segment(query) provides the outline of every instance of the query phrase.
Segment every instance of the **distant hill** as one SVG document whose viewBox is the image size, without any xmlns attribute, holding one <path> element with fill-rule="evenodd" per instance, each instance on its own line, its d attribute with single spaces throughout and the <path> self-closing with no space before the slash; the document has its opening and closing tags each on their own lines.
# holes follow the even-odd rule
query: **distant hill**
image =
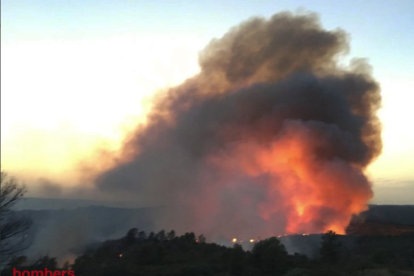
<svg viewBox="0 0 414 276">
<path fill-rule="evenodd" d="M 414 233 L 414 205 L 371 205 L 369 210 L 366 211 L 357 216 L 354 216 L 346 232 L 350 235 L 397 235 L 410 233 Z"/>
<path fill-rule="evenodd" d="M 29 256 L 36 256 L 47 254 L 61 258 L 65 258 L 69 255 L 77 255 L 89 244 L 122 237 L 129 229 L 136 227 L 147 232 L 161 230 L 154 227 L 153 219 L 157 213 L 162 212 L 162 207 L 130 208 L 120 208 L 104 206 L 86 206 L 96 202 L 77 200 L 64 200 L 60 202 L 56 199 L 34 199 L 26 201 L 26 205 L 22 204 L 17 208 L 17 215 L 32 218 L 34 223 L 29 234 L 34 244 L 25 252 Z M 351 234 L 370 234 L 374 230 L 382 229 L 387 233 L 396 233 L 394 229 L 407 229 L 414 225 L 414 206 L 382 205 L 372 205 L 369 210 L 353 218 L 351 225 L 360 227 Z M 305 248 L 306 253 L 310 255 L 315 243 L 319 242 L 318 237 L 298 237 L 289 245 L 289 240 L 283 242 L 294 251 L 300 247 L 302 252 L 304 246 L 300 246 L 305 238 L 310 245 Z M 24 208 L 32 206 L 31 210 Z M 296 240 L 301 241 L 296 244 Z"/>
<path fill-rule="evenodd" d="M 414 225 L 414 205 L 370 205 L 368 210 L 360 214 L 358 217 L 363 218 L 370 220 L 373 220 L 387 222 L 403 224 L 407 224 Z"/>
<path fill-rule="evenodd" d="M 136 226 L 141 230 L 150 231 L 154 228 L 151 217 L 159 210 L 156 208 L 138 208 L 134 209 L 99 206 L 89 206 L 71 209 L 49 210 L 21 210 L 16 212 L 18 216 L 28 217 L 33 220 L 33 224 L 30 230 L 29 236 L 33 243 L 25 253 L 29 256 L 35 256 L 47 254 L 61 258 L 69 254 L 76 254 L 81 252 L 85 246 L 91 243 L 103 241 L 109 239 L 119 238 L 125 235 L 128 230 Z"/>
</svg>

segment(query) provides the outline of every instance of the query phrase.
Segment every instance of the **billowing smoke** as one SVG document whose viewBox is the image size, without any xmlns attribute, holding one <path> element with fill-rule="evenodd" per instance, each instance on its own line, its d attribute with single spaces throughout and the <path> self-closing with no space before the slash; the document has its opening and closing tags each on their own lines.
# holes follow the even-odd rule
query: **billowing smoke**
<svg viewBox="0 0 414 276">
<path fill-rule="evenodd" d="M 262 237 L 286 233 L 319 233 L 330 229 L 342 233 L 353 215 L 365 210 L 367 201 L 372 197 L 371 185 L 364 172 L 368 164 L 380 154 L 382 146 L 380 136 L 381 128 L 376 113 L 381 103 L 379 86 L 370 75 L 370 67 L 362 60 L 353 60 L 349 66 L 339 65 L 348 50 L 347 35 L 341 30 L 325 31 L 314 14 L 293 14 L 285 12 L 276 14 L 269 19 L 253 18 L 232 29 L 220 39 L 213 40 L 200 54 L 200 73 L 158 97 L 144 127 L 139 127 L 123 146 L 121 156 L 113 167 L 97 175 L 95 181 L 97 188 L 103 192 L 149 204 L 165 206 L 165 211 L 157 218 L 159 227 L 181 231 L 190 230 L 212 237 Z"/>
</svg>

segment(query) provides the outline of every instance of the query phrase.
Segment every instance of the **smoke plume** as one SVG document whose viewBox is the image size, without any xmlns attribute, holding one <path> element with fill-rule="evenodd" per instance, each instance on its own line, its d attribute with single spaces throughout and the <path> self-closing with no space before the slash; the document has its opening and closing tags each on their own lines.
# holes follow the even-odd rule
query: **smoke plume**
<svg viewBox="0 0 414 276">
<path fill-rule="evenodd" d="M 286 233 L 319 233 L 330 229 L 342 233 L 353 215 L 365 210 L 367 201 L 372 197 L 371 185 L 364 172 L 367 165 L 382 152 L 380 123 L 376 115 L 381 103 L 379 86 L 370 74 L 370 67 L 362 60 L 353 60 L 348 67 L 338 63 L 348 52 L 348 37 L 343 30 L 326 31 L 322 28 L 315 14 L 294 14 L 286 12 L 276 14 L 269 19 L 252 18 L 233 28 L 221 38 L 213 40 L 200 54 L 199 62 L 202 72 L 157 97 L 146 125 L 138 128 L 124 144 L 121 156 L 112 167 L 98 174 L 94 180 L 99 191 L 127 199 L 133 198 L 148 204 L 166 206 L 165 211 L 157 219 L 159 227 L 181 231 L 190 230 L 212 237 L 262 237 Z"/>
</svg>

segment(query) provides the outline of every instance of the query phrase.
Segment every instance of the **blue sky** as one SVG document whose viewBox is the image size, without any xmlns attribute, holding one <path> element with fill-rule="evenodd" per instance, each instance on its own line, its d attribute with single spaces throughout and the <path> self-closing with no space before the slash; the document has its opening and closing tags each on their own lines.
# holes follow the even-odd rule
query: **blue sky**
<svg viewBox="0 0 414 276">
<path fill-rule="evenodd" d="M 11 171 L 35 171 L 18 164 L 26 164 L 42 155 L 45 160 L 40 165 L 56 164 L 56 160 L 46 158 L 44 152 L 33 153 L 32 159 L 26 156 L 27 162 L 20 162 L 24 151 L 9 150 L 3 153 L 3 149 L 24 148 L 27 141 L 23 137 L 38 137 L 39 143 L 36 148 L 43 148 L 42 137 L 49 137 L 60 130 L 62 125 L 71 125 L 70 132 L 58 135 L 72 136 L 74 141 L 82 138 L 85 142 L 81 145 L 77 142 L 67 147 L 56 146 L 55 152 L 61 152 L 61 157 L 69 160 L 74 152 L 83 150 L 98 139 L 119 136 L 119 131 L 114 134 L 114 127 L 134 115 L 134 106 L 126 107 L 108 124 L 112 128 L 103 125 L 86 131 L 81 122 L 69 117 L 72 110 L 67 110 L 52 120 L 38 110 L 46 109 L 48 101 L 63 99 L 69 100 L 76 83 L 82 83 L 84 87 L 94 87 L 99 79 L 101 87 L 113 87 L 120 82 L 125 83 L 124 100 L 131 102 L 138 99 L 130 95 L 134 90 L 145 91 L 145 95 L 158 88 L 178 83 L 197 70 L 197 54 L 212 38 L 221 36 L 231 27 L 252 16 L 268 17 L 277 12 L 285 10 L 293 11 L 302 9 L 319 13 L 323 27 L 330 29 L 341 28 L 349 33 L 351 41 L 350 57 L 367 57 L 374 70 L 374 75 L 381 84 L 384 101 L 380 116 L 384 125 L 384 153 L 368 171 L 378 190 L 375 202 L 397 202 L 401 200 L 409 204 L 414 195 L 414 172 L 411 167 L 414 156 L 414 132 L 409 120 L 413 118 L 414 86 L 414 0 L 323 1 L 284 1 L 280 0 L 266 1 L 164 1 L 80 0 L 75 1 L 27 0 L 3 0 L 1 9 L 2 80 L 2 163 L 9 161 Z M 390 183 L 400 183 L 398 195 L 387 196 Z M 57 176 L 68 171 L 69 161 L 50 174 Z M 95 96 L 89 93 L 90 89 L 76 93 L 92 102 Z M 96 116 L 104 116 L 107 107 L 104 103 Z M 103 71 L 105 57 L 113 65 Z M 163 54 L 167 56 L 177 55 L 177 59 L 172 58 L 156 59 Z M 165 76 L 165 80 L 153 80 L 155 75 Z M 54 111 L 65 110 L 64 103 Z M 87 79 L 83 77 L 87 72 L 94 72 Z M 114 101 L 108 95 L 106 103 L 110 104 Z M 104 81 L 114 75 L 113 83 Z M 49 124 L 39 124 L 43 120 L 48 120 Z M 67 89 L 60 84 L 67 83 Z M 43 77 L 50 76 L 54 81 Z M 178 71 L 172 76 L 172 70 Z M 140 63 L 144 66 L 133 65 Z"/>
<path fill-rule="evenodd" d="M 389 73 L 413 74 L 412 58 L 414 51 L 412 45 L 414 35 L 411 31 L 414 26 L 414 2 L 409 0 L 345 1 L 282 1 L 215 1 L 103 1 L 95 0 L 73 1 L 29 0 L 23 1 L 4 0 L 2 4 L 2 43 L 11 43 L 16 40 L 79 37 L 98 37 L 130 32 L 160 34 L 179 34 L 199 36 L 207 39 L 223 35 L 231 27 L 252 16 L 257 15 L 268 17 L 278 11 L 304 9 L 319 13 L 324 26 L 329 29 L 341 27 L 351 34 L 353 53 L 366 57 L 380 66 L 377 70 L 389 70 Z"/>
</svg>

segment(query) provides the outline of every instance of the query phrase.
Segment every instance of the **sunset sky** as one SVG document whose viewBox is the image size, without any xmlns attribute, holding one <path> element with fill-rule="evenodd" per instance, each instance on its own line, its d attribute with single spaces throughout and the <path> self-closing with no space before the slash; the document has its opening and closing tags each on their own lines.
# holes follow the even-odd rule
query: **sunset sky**
<svg viewBox="0 0 414 276">
<path fill-rule="evenodd" d="M 3 0 L 1 15 L 2 32 L 1 37 L 1 167 L 26 182 L 29 190 L 42 178 L 65 187 L 81 185 L 78 175 L 79 163 L 87 159 L 99 148 L 116 149 L 125 134 L 139 123 L 145 123 L 145 115 L 151 104 L 151 95 L 155 92 L 180 83 L 198 72 L 198 54 L 214 37 L 220 37 L 233 26 L 252 16 L 269 16 L 283 10 L 317 12 L 324 27 L 330 29 L 342 28 L 349 34 L 351 49 L 348 58 L 359 57 L 368 59 L 373 68 L 373 74 L 382 87 L 383 107 L 379 113 L 383 126 L 383 153 L 367 171 L 374 184 L 375 197 L 372 202 L 379 204 L 414 204 L 414 130 L 413 126 L 414 78 L 414 0 L 340 1 L 234 1 L 121 1 L 95 0 L 63 1 L 41 0 Z"/>
</svg>

